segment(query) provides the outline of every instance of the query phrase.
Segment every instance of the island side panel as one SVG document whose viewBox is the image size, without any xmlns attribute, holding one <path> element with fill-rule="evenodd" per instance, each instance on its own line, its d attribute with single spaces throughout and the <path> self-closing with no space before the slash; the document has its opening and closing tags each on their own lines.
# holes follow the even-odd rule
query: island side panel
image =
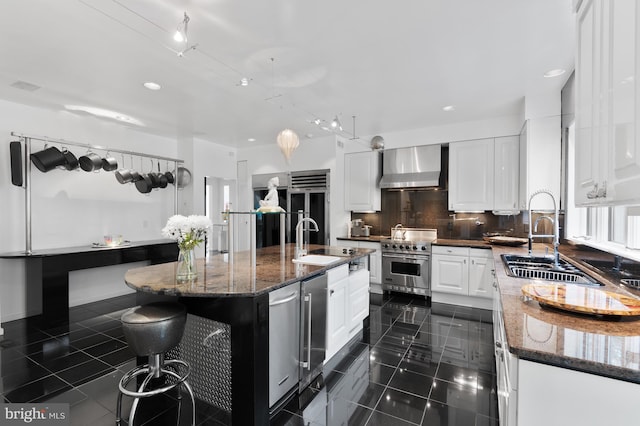
<svg viewBox="0 0 640 426">
<path fill-rule="evenodd" d="M 190 314 L 229 324 L 231 328 L 231 361 L 232 425 L 269 424 L 268 389 L 268 293 L 251 297 L 218 297 L 210 298 L 184 297 L 180 298 L 180 302 L 187 306 L 187 310 Z"/>
</svg>

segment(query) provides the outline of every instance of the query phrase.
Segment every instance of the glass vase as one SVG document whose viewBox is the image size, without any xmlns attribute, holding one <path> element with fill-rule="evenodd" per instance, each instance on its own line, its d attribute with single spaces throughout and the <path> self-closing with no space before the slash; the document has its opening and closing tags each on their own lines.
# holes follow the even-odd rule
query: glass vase
<svg viewBox="0 0 640 426">
<path fill-rule="evenodd" d="M 196 258 L 194 249 L 184 250 L 180 248 L 179 252 L 177 264 L 176 277 L 177 282 L 185 282 L 194 281 L 197 277 Z"/>
</svg>

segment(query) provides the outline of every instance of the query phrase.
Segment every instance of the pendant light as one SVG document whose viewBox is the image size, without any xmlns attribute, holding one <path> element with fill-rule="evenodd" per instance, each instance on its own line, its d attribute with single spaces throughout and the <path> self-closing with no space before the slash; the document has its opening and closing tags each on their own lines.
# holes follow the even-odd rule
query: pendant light
<svg viewBox="0 0 640 426">
<path fill-rule="evenodd" d="M 299 145 L 299 137 L 293 130 L 289 129 L 284 129 L 278 134 L 277 139 L 277 143 L 280 149 L 285 157 L 286 161 L 289 162 L 292 154 L 297 148 Z"/>
</svg>

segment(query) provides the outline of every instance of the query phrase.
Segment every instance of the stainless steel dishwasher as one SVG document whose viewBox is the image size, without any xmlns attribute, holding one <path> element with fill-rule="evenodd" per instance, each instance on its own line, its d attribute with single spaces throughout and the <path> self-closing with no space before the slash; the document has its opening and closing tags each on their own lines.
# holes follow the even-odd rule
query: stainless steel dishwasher
<svg viewBox="0 0 640 426">
<path fill-rule="evenodd" d="M 300 374 L 299 391 L 302 392 L 322 372 L 326 349 L 326 322 L 327 300 L 327 274 L 323 274 L 307 280 L 302 281 L 300 290 L 302 294 L 301 302 L 300 335 Z"/>
<path fill-rule="evenodd" d="M 274 405 L 286 395 L 296 391 L 299 380 L 299 360 L 300 346 L 299 342 L 300 330 L 300 282 L 294 283 L 269 293 L 269 403 L 270 411 L 275 411 Z"/>
</svg>

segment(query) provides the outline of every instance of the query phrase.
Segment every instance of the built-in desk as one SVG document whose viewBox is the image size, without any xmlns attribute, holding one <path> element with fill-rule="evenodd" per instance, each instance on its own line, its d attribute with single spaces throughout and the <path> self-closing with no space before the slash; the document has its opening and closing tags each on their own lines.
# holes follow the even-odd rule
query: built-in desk
<svg viewBox="0 0 640 426">
<path fill-rule="evenodd" d="M 151 264 L 158 264 L 177 260 L 178 251 L 177 242 L 165 239 L 160 240 L 133 242 L 126 245 L 115 247 L 96 248 L 89 246 L 72 247 L 55 249 L 37 250 L 28 255 L 22 252 L 1 253 L 0 258 L 9 259 L 24 259 L 26 263 L 26 287 L 28 292 L 35 291 L 42 291 L 42 315 L 44 320 L 51 324 L 68 322 L 69 306 L 69 272 L 78 270 L 122 264 L 149 260 Z"/>
</svg>

